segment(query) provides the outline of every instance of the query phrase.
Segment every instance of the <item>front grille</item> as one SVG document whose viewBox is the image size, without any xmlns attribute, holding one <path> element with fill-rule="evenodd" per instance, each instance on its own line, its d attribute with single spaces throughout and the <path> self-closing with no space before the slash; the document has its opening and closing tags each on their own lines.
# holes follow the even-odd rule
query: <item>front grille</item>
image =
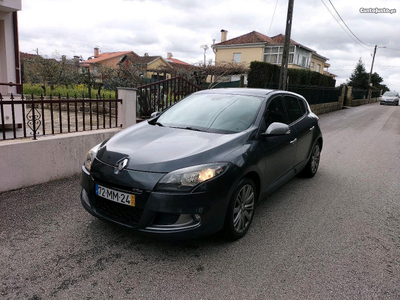
<svg viewBox="0 0 400 300">
<path fill-rule="evenodd" d="M 131 186 L 119 184 L 114 182 L 112 183 L 112 187 L 110 187 L 110 182 L 103 180 L 97 177 L 93 176 L 93 178 L 95 181 L 95 182 L 107 187 L 109 187 L 113 189 L 118 189 L 127 193 L 132 193 L 132 190 L 135 194 L 138 193 L 140 194 L 143 193 L 143 190 L 135 188 L 132 188 Z"/>
<path fill-rule="evenodd" d="M 129 206 L 111 201 L 95 195 L 95 206 L 101 214 L 113 220 L 130 225 L 134 226 L 138 224 L 142 215 L 144 210 L 136 207 Z"/>
</svg>

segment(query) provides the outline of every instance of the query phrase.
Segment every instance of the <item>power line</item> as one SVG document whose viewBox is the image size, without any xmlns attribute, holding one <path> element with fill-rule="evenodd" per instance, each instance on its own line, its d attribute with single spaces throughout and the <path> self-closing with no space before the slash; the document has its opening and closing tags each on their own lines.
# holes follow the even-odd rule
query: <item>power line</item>
<svg viewBox="0 0 400 300">
<path fill-rule="evenodd" d="M 343 19 L 340 15 L 331 1 L 332 0 L 327 0 L 329 1 L 331 5 L 334 9 L 336 13 L 339 17 L 343 23 L 353 36 L 359 41 L 363 44 L 370 47 L 375 47 L 372 45 L 367 44 L 358 38 L 351 30 L 347 25 Z"/>
<path fill-rule="evenodd" d="M 346 33 L 349 37 L 359 45 L 364 48 L 368 50 L 370 50 L 360 43 L 349 34 L 342 25 L 336 18 L 333 14 L 329 9 L 328 7 L 323 0 L 320 1 L 324 4 L 324 5 L 331 15 L 335 20 L 341 27 Z"/>
<path fill-rule="evenodd" d="M 268 32 L 267 36 L 268 35 L 269 36 L 272 26 L 276 11 L 279 0 L 277 0 L 275 6 L 273 14 L 270 25 Z"/>
</svg>

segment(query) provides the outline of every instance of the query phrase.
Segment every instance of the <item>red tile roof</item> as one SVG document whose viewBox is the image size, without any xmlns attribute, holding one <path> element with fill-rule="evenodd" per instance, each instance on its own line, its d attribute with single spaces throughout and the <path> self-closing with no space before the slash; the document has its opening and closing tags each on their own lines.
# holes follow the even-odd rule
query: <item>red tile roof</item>
<svg viewBox="0 0 400 300">
<path fill-rule="evenodd" d="M 132 63 L 139 64 L 147 64 L 157 59 L 157 58 L 161 58 L 161 56 L 147 56 L 149 55 L 142 56 L 138 56 L 138 55 L 134 53 L 132 55 L 131 53 L 126 55 L 126 59 L 130 59 L 128 60 L 132 62 Z"/>
<path fill-rule="evenodd" d="M 215 44 L 216 46 L 223 45 L 229 45 L 242 44 L 263 43 L 274 44 L 275 42 L 269 37 L 265 35 L 255 31 L 251 32 L 238 37 L 227 40 L 227 41 Z"/>
<path fill-rule="evenodd" d="M 274 41 L 275 44 L 284 44 L 285 40 L 285 35 L 281 34 L 279 34 L 273 37 L 270 38 Z M 293 45 L 301 45 L 295 41 L 291 39 L 290 40 L 290 44 Z"/>
<path fill-rule="evenodd" d="M 172 63 L 186 65 L 190 65 L 190 64 L 185 62 L 178 59 L 172 58 L 167 58 L 167 60 L 166 58 L 167 62 Z"/>
<path fill-rule="evenodd" d="M 32 54 L 28 53 L 20 52 L 20 59 L 25 59 L 25 60 L 29 59 L 33 59 L 39 56 L 36 54 Z"/>
<path fill-rule="evenodd" d="M 130 54 L 138 56 L 137 54 L 132 51 L 122 51 L 118 52 L 105 52 L 98 55 L 98 57 L 93 58 L 86 61 L 81 62 L 81 64 L 93 64 L 97 63 L 113 58 L 121 56 L 121 57 L 127 54 Z"/>
</svg>

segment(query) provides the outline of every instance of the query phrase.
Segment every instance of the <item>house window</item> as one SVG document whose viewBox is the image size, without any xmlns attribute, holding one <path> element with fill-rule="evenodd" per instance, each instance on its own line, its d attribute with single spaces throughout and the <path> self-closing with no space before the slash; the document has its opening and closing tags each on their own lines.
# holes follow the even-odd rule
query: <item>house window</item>
<svg viewBox="0 0 400 300">
<path fill-rule="evenodd" d="M 297 48 L 296 51 L 296 58 L 294 62 L 294 64 L 301 66 L 303 68 L 309 68 L 311 63 L 311 52 L 305 49 L 301 48 Z"/>
<path fill-rule="evenodd" d="M 306 67 L 307 63 L 307 58 L 304 56 L 302 56 L 301 66 L 304 68 Z"/>
<path fill-rule="evenodd" d="M 93 69 L 93 75 L 97 75 L 98 74 L 98 70 L 97 66 L 94 66 Z"/>
<path fill-rule="evenodd" d="M 311 64 L 311 68 L 314 68 L 314 62 L 312 60 Z"/>
<path fill-rule="evenodd" d="M 240 63 L 241 61 L 241 53 L 234 53 L 233 56 L 233 61 L 236 63 Z"/>
<path fill-rule="evenodd" d="M 317 64 L 317 70 L 315 71 L 320 72 L 321 68 L 321 65 L 319 64 Z"/>
<path fill-rule="evenodd" d="M 269 63 L 276 64 L 280 64 L 282 63 L 283 51 L 283 46 L 266 46 L 264 50 L 264 61 Z M 293 61 L 295 53 L 295 47 L 290 45 L 289 50 L 288 64 L 293 64 Z"/>
</svg>

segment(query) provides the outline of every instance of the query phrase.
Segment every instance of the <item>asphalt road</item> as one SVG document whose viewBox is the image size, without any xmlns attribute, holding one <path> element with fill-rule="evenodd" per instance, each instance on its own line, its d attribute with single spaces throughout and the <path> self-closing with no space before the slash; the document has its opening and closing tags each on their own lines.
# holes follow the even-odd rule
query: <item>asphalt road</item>
<svg viewBox="0 0 400 300">
<path fill-rule="evenodd" d="M 372 104 L 322 115 L 320 121 L 325 140 L 319 172 L 313 179 L 295 178 L 259 204 L 251 229 L 245 238 L 233 243 L 226 242 L 217 235 L 184 242 L 169 242 L 155 241 L 98 220 L 84 211 L 79 201 L 79 181 L 77 177 L 0 194 L 0 298 L 5 299 L 284 299 L 400 299 L 400 108 Z"/>
</svg>

